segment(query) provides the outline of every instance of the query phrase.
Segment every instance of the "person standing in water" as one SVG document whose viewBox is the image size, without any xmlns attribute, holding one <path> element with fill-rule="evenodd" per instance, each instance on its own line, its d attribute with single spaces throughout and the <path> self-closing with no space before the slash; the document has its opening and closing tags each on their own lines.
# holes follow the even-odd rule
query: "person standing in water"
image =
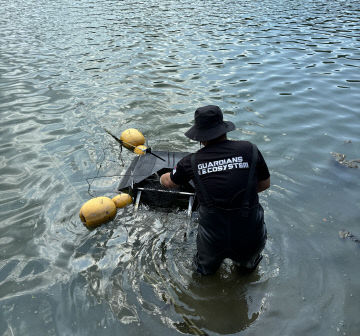
<svg viewBox="0 0 360 336">
<path fill-rule="evenodd" d="M 230 258 L 236 266 L 249 271 L 255 270 L 262 258 L 261 253 L 266 243 L 267 235 L 263 209 L 259 202 L 258 193 L 270 188 L 270 174 L 266 163 L 261 153 L 255 145 L 247 141 L 233 141 L 227 139 L 227 132 L 235 130 L 235 125 L 231 122 L 223 120 L 223 114 L 219 106 L 209 105 L 196 109 L 195 114 L 195 124 L 184 134 L 191 139 L 198 141 L 204 146 L 195 153 L 189 154 L 179 161 L 173 171 L 162 175 L 159 183 L 168 188 L 174 188 L 187 182 L 193 180 L 200 205 L 199 210 L 199 223 L 197 237 L 197 252 L 194 257 L 194 261 L 197 272 L 206 275 L 215 273 L 225 258 Z"/>
</svg>

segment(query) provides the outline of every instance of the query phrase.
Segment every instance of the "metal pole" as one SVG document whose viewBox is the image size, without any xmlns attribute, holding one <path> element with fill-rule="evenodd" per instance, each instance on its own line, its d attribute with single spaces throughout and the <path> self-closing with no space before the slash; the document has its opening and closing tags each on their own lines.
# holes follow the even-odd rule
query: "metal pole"
<svg viewBox="0 0 360 336">
<path fill-rule="evenodd" d="M 194 193 L 178 191 L 170 190 L 155 189 L 139 187 L 138 186 L 137 190 L 146 191 L 152 191 L 168 193 L 173 193 L 183 195 L 187 195 L 192 196 L 196 195 Z"/>
<path fill-rule="evenodd" d="M 141 195 L 142 191 L 141 190 L 137 192 L 136 200 L 134 208 L 134 213 L 136 213 L 138 209 Z"/>
</svg>

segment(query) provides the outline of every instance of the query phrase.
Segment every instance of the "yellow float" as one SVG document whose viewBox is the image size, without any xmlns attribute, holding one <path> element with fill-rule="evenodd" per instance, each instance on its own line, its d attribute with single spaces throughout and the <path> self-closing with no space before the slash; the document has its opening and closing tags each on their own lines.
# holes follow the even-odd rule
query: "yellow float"
<svg viewBox="0 0 360 336">
<path fill-rule="evenodd" d="M 134 150 L 134 153 L 138 155 L 142 155 L 146 154 L 147 147 L 144 145 L 138 145 L 140 146 L 136 146 Z"/>
<path fill-rule="evenodd" d="M 79 216 L 81 220 L 87 228 L 92 229 L 113 219 L 116 214 L 117 208 L 123 208 L 128 205 L 132 203 L 132 198 L 129 194 L 121 193 L 112 199 L 105 197 L 97 197 L 90 200 L 84 203 L 80 210 Z"/>
<path fill-rule="evenodd" d="M 131 150 L 134 150 L 134 148 L 145 143 L 145 138 L 141 132 L 136 129 L 132 128 L 128 128 L 130 129 L 127 129 L 121 133 L 120 139 L 122 142 L 123 146 Z"/>
<path fill-rule="evenodd" d="M 81 220 L 87 228 L 92 229 L 98 226 L 111 220 L 115 217 L 116 213 L 116 206 L 114 202 L 110 198 L 106 197 L 97 197 L 88 201 L 81 207 L 79 215 Z"/>
<path fill-rule="evenodd" d="M 123 193 L 121 193 L 113 198 L 112 200 L 118 209 L 119 208 L 123 208 L 128 205 L 132 203 L 132 198 L 129 194 Z"/>
</svg>

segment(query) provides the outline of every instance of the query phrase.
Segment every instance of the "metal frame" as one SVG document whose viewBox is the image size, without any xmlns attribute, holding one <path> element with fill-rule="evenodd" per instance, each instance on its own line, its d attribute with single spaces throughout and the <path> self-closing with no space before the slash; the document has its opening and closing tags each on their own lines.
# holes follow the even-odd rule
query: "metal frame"
<svg viewBox="0 0 360 336">
<path fill-rule="evenodd" d="M 134 189 L 138 191 L 137 192 L 136 199 L 134 207 L 134 214 L 136 214 L 138 210 L 140 202 L 142 191 L 152 191 L 159 192 L 172 193 L 184 195 L 188 195 L 189 197 L 187 213 L 187 218 L 191 218 L 192 213 L 192 209 L 195 198 L 195 193 L 185 192 L 170 190 L 155 189 L 139 187 Z"/>
</svg>

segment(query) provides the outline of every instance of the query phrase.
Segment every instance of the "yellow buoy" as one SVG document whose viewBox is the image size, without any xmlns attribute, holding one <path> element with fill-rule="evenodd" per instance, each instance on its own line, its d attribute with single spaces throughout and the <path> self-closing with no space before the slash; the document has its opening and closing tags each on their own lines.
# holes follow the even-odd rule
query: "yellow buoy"
<svg viewBox="0 0 360 336">
<path fill-rule="evenodd" d="M 112 200 L 115 204 L 117 208 L 123 208 L 128 205 L 132 203 L 132 198 L 129 194 L 123 193 L 121 193 L 113 198 Z"/>
<path fill-rule="evenodd" d="M 136 147 L 135 146 L 134 152 L 135 154 L 142 155 L 146 154 L 146 149 L 148 148 L 144 145 L 140 145 Z"/>
<path fill-rule="evenodd" d="M 98 226 L 111 220 L 115 217 L 116 213 L 116 207 L 114 202 L 110 198 L 106 197 L 97 197 L 88 201 L 81 207 L 79 215 L 81 220 L 84 224 L 88 228 L 92 229 Z"/>
<path fill-rule="evenodd" d="M 136 129 L 132 128 L 129 128 L 122 132 L 120 139 L 123 143 L 124 146 L 129 149 L 133 151 L 136 146 L 143 145 L 145 142 L 145 138 L 141 132 Z"/>
</svg>

